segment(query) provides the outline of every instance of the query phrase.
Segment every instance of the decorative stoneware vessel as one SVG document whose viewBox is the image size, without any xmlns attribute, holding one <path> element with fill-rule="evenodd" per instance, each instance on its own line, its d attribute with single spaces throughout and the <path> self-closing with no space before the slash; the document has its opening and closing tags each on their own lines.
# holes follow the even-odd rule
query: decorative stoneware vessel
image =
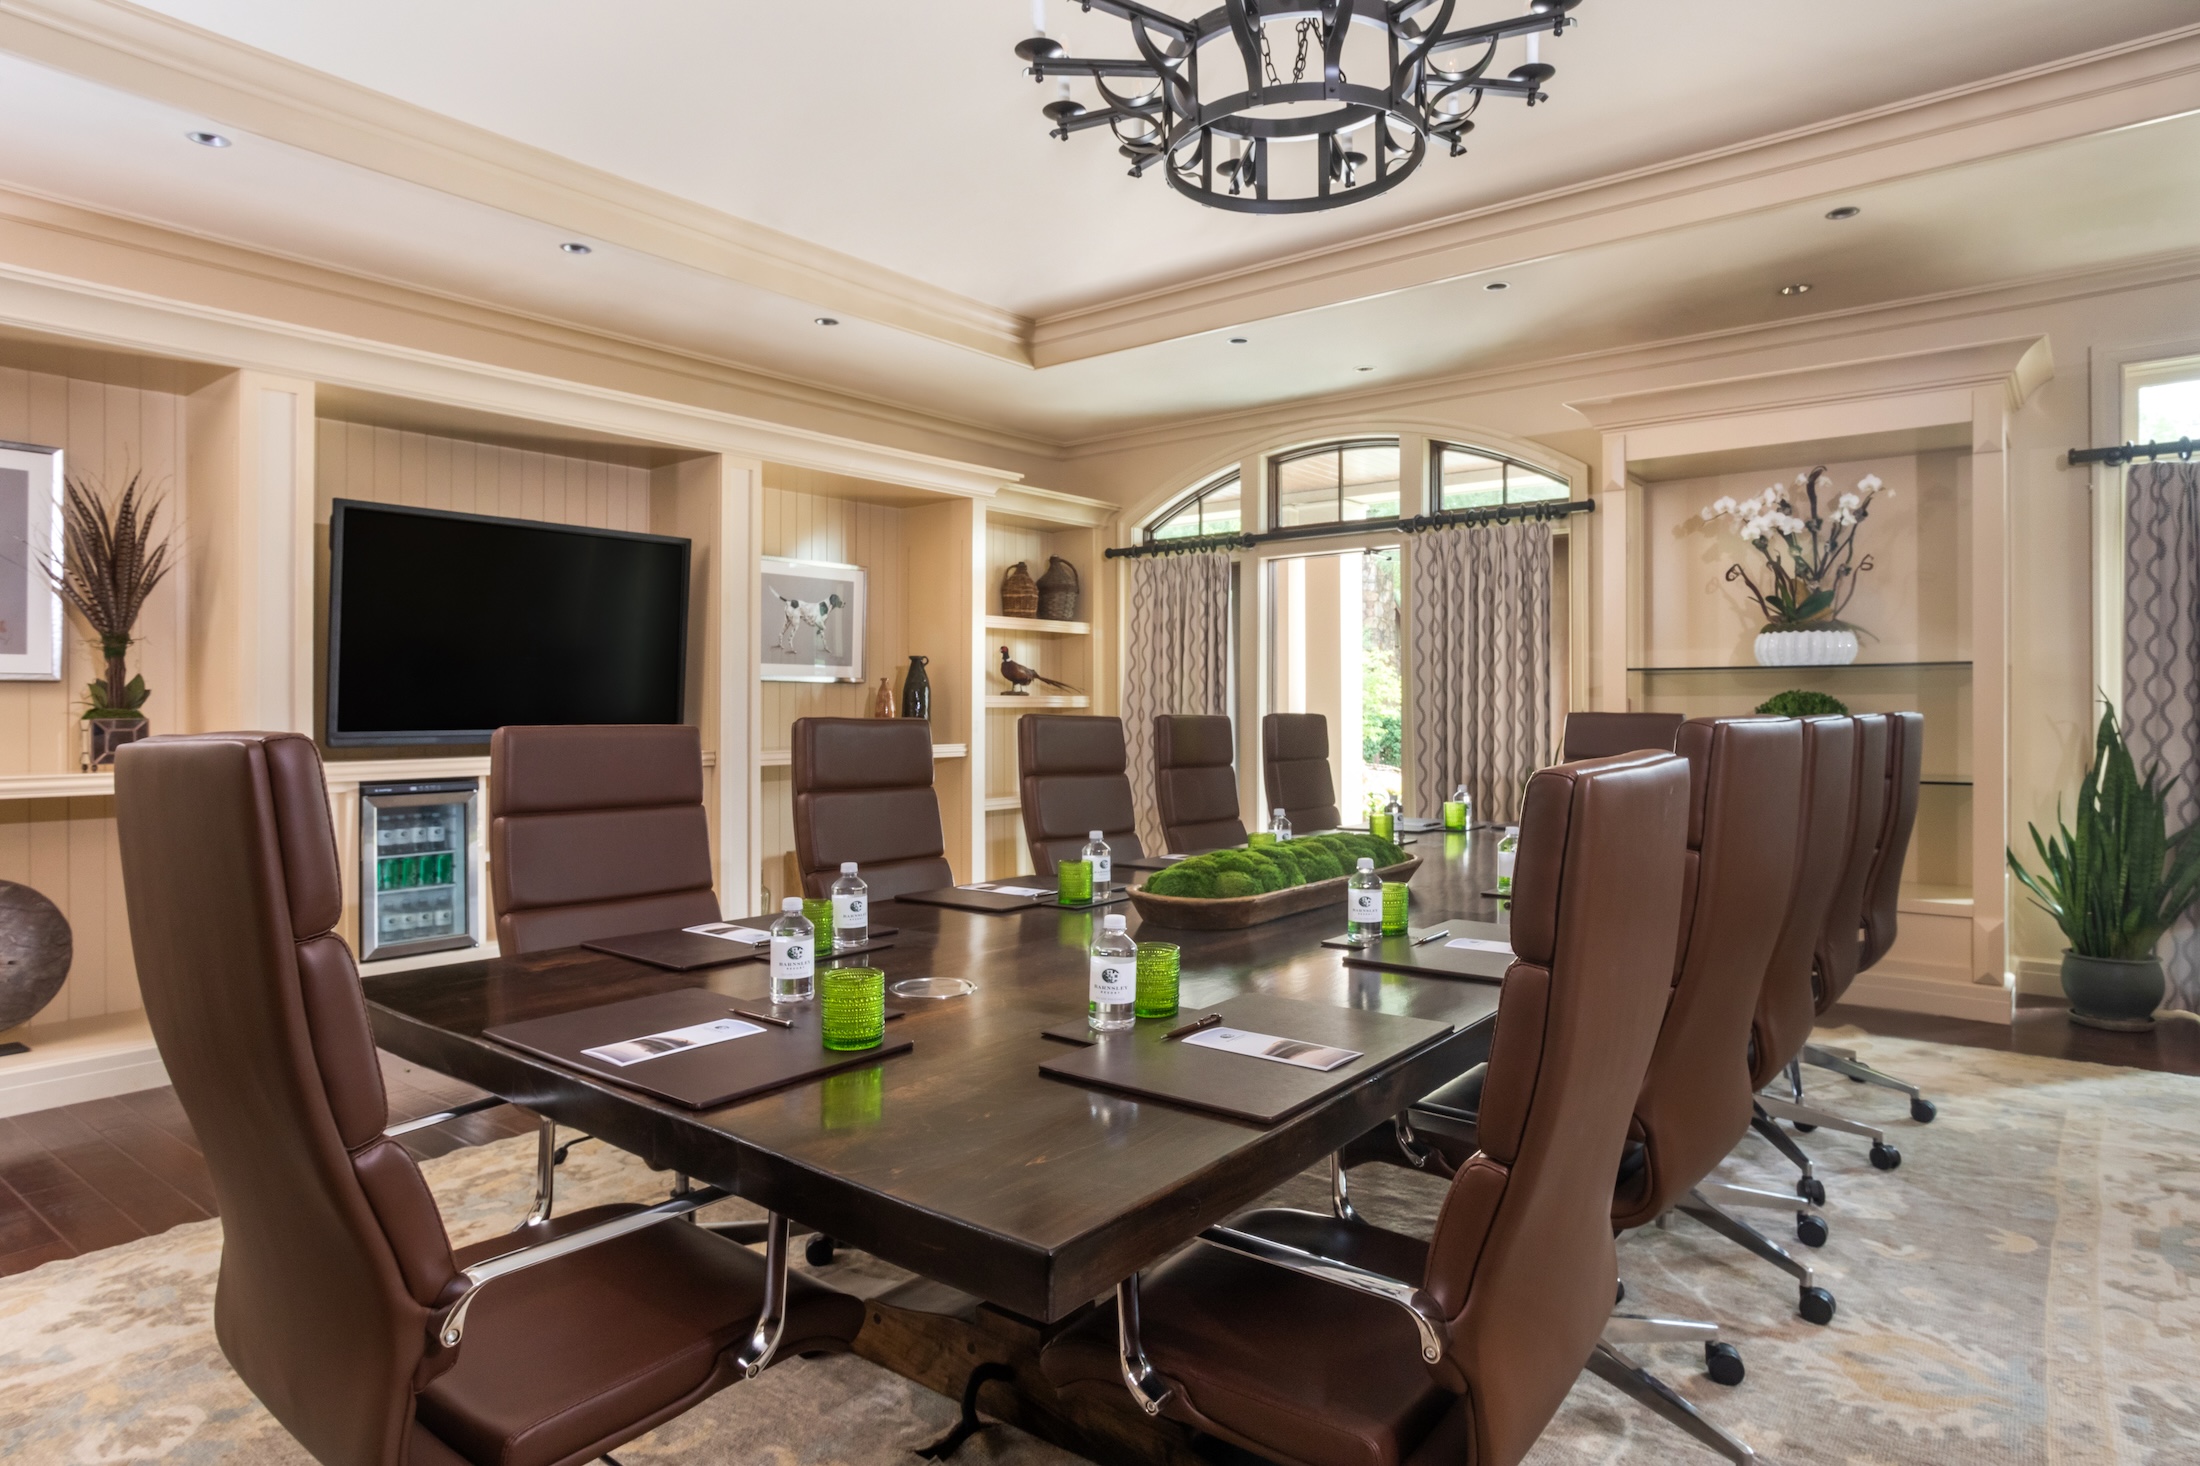
<svg viewBox="0 0 2200 1466">
<path fill-rule="evenodd" d="M 1855 631 L 1845 630 L 1765 630 L 1755 638 L 1754 658 L 1760 666 L 1819 666 L 1846 665 L 1855 662 L 1859 648 Z"/>
<path fill-rule="evenodd" d="M 2061 981 L 2071 1004 L 2070 1022 L 2112 1031 L 2145 1031 L 2155 1028 L 2154 1014 L 2166 994 L 2166 979 L 2158 958 L 2122 959 L 2088 957 L 2066 950 L 2062 958 Z"/>
</svg>

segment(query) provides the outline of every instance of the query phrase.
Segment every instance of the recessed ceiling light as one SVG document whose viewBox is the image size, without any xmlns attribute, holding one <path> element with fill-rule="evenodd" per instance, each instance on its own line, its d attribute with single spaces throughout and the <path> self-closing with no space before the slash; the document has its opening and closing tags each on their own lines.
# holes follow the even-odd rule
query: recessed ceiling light
<svg viewBox="0 0 2200 1466">
<path fill-rule="evenodd" d="M 1509 283 L 1504 281 L 1492 281 L 1485 284 L 1483 288 L 1489 292 L 1501 292 L 1509 289 Z"/>
<path fill-rule="evenodd" d="M 1229 344 L 1247 344 L 1249 339 L 1241 336 L 1229 338 Z"/>
<path fill-rule="evenodd" d="M 1808 293 L 1813 289 L 1812 284 L 1801 282 L 1784 285 L 1780 287 L 1779 294 L 1786 297 L 1800 296 Z"/>
<path fill-rule="evenodd" d="M 187 140 L 203 146 L 220 149 L 230 147 L 232 142 L 224 135 L 207 131 L 190 131 L 185 134 Z"/>
<path fill-rule="evenodd" d="M 825 316 L 814 318 L 814 323 L 820 326 L 829 327 L 837 326 L 841 322 L 836 318 Z"/>
<path fill-rule="evenodd" d="M 1858 206 L 1840 206 L 1831 210 L 1825 215 L 1826 219 L 1833 221 L 1842 221 L 1858 217 L 1862 211 Z"/>
<path fill-rule="evenodd" d="M 1360 366 L 1355 369 L 1361 373 L 1370 373 L 1376 369 L 1372 366 Z"/>
<path fill-rule="evenodd" d="M 572 256 L 583 256 L 592 253 L 592 247 L 584 243 L 573 241 L 562 242 L 558 247 L 560 251 Z"/>
</svg>

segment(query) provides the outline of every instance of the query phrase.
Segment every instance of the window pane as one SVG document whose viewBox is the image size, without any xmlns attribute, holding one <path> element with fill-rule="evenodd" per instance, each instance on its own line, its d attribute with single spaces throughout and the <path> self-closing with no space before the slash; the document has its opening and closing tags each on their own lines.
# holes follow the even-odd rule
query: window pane
<svg viewBox="0 0 2200 1466">
<path fill-rule="evenodd" d="M 1440 510 L 1452 510 L 1491 507 L 1503 503 L 1505 466 L 1501 461 L 1455 449 L 1440 449 Z"/>
<path fill-rule="evenodd" d="M 1565 499 L 1570 496 L 1570 486 L 1564 481 L 1515 464 L 1507 464 L 1506 501 L 1514 503 L 1541 500 Z"/>
<path fill-rule="evenodd" d="M 1341 474 L 1343 493 L 1343 519 L 1350 521 L 1397 517 L 1399 513 L 1399 448 L 1394 444 L 1353 446 L 1341 450 Z"/>
<path fill-rule="evenodd" d="M 1151 530 L 1149 538 L 1153 540 L 1168 540 L 1194 537 L 1200 533 L 1198 514 L 1198 506 L 1196 502 L 1189 504 Z"/>
<path fill-rule="evenodd" d="M 1338 484 L 1339 456 L 1334 449 L 1280 460 L 1275 463 L 1278 526 L 1284 527 L 1335 522 L 1338 518 Z"/>
<path fill-rule="evenodd" d="M 1201 533 L 1206 534 L 1238 533 L 1242 527 L 1240 482 L 1234 477 L 1210 490 L 1201 499 Z"/>
<path fill-rule="evenodd" d="M 2170 442 L 2190 438 L 2200 439 L 2200 378 L 2189 380 L 2141 386 L 2137 393 L 2138 424 L 2137 442 Z"/>
</svg>

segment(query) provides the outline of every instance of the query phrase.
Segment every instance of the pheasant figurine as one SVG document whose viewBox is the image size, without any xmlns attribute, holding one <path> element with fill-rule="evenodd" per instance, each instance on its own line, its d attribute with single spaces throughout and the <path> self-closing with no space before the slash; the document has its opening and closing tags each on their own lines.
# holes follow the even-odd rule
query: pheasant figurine
<svg viewBox="0 0 2200 1466">
<path fill-rule="evenodd" d="M 1075 694 L 1081 691 L 1067 684 L 1045 676 L 1013 659 L 1008 646 L 1004 645 L 1000 648 L 1001 656 L 1000 674 L 1011 685 L 1007 695 L 1028 695 L 1028 685 L 1034 682 Z"/>
</svg>

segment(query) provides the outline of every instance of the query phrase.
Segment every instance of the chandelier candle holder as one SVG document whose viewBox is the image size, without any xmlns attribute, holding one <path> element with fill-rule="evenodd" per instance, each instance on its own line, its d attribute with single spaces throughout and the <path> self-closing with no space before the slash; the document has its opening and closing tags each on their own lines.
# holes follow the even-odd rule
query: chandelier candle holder
<svg viewBox="0 0 2200 1466">
<path fill-rule="evenodd" d="M 1823 465 L 1797 477 L 1793 485 L 1778 483 L 1743 501 L 1723 496 L 1700 511 L 1703 522 L 1730 521 L 1735 533 L 1762 558 L 1763 567 L 1755 577 L 1744 564 L 1730 565 L 1723 579 L 1742 583 L 1766 622 L 1753 647 L 1756 662 L 1763 666 L 1847 665 L 1858 653 L 1857 629 L 1841 619 L 1862 574 L 1875 567 L 1871 557 L 1856 558 L 1857 536 L 1875 498 L 1889 491 L 1875 474 L 1861 478 L 1853 491 L 1840 493 L 1828 508 L 1821 506 L 1821 492 L 1831 493 Z"/>
<path fill-rule="evenodd" d="M 1177 192 L 1212 207 L 1253 214 L 1313 213 L 1388 192 L 1419 168 L 1434 141 L 1458 157 L 1485 95 L 1509 96 L 1535 106 L 1556 69 L 1540 59 L 1540 37 L 1564 33 L 1580 0 L 1530 0 L 1525 15 L 1452 29 L 1457 0 L 1230 0 L 1189 21 L 1134 0 L 1074 0 L 1086 11 L 1098 10 L 1127 22 L 1135 56 L 1118 59 L 1073 58 L 1045 29 L 1045 0 L 1034 0 L 1035 35 L 1015 47 L 1036 83 L 1056 79 L 1061 94 L 1042 109 L 1056 138 L 1099 127 L 1111 129 L 1134 177 L 1157 168 Z M 1525 62 L 1497 74 L 1499 44 L 1512 37 L 1525 37 Z M 1078 78 L 1093 84 L 1101 103 L 1090 107 L 1070 95 Z"/>
</svg>

